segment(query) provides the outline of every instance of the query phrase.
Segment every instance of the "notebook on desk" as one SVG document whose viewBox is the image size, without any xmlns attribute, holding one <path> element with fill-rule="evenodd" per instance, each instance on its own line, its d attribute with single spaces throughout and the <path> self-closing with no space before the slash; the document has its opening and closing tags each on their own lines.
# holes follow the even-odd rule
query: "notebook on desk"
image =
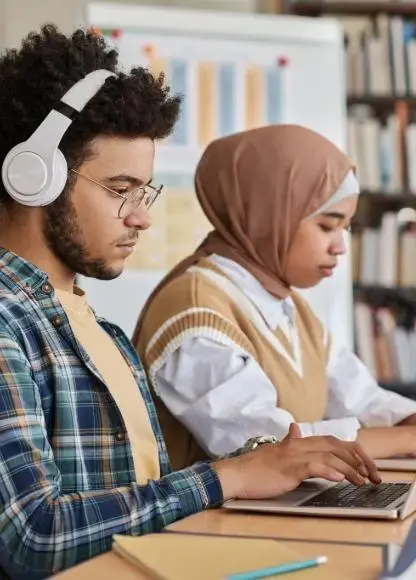
<svg viewBox="0 0 416 580">
<path fill-rule="evenodd" d="M 289 547 L 283 542 L 271 539 L 243 538 L 224 536 L 197 535 L 168 532 L 139 537 L 119 536 L 114 537 L 113 551 L 134 565 L 150 579 L 155 580 L 222 580 L 228 576 L 296 561 L 303 559 L 297 551 Z M 305 576 L 309 580 L 351 580 L 351 576 L 343 572 L 338 565 L 328 562 L 326 565 L 295 573 L 300 580 Z"/>
<path fill-rule="evenodd" d="M 270 500 L 231 500 L 224 503 L 225 509 L 297 515 L 323 516 L 395 520 L 401 520 L 416 511 L 416 479 L 412 482 L 388 482 L 375 486 L 368 484 L 358 487 L 346 482 L 334 484 L 325 480 L 312 479 L 302 483 L 296 490 Z"/>
</svg>

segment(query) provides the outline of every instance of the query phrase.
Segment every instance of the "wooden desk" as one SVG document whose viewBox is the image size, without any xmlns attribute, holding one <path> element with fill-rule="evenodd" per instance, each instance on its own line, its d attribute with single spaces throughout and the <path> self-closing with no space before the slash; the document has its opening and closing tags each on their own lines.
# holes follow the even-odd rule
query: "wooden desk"
<svg viewBox="0 0 416 580">
<path fill-rule="evenodd" d="M 219 535 L 235 535 L 296 540 L 332 541 L 361 544 L 403 543 L 413 519 L 411 517 L 402 522 L 373 521 L 307 517 L 297 516 L 282 516 L 269 514 L 239 513 L 226 510 L 219 510 L 196 515 L 170 526 L 170 531 L 200 533 Z"/>
<path fill-rule="evenodd" d="M 170 532 L 206 533 L 216 535 L 267 537 L 282 540 L 300 555 L 306 557 L 324 555 L 345 574 L 353 580 L 375 580 L 381 571 L 382 561 L 382 548 L 380 544 L 389 543 L 402 543 L 413 520 L 412 516 L 401 522 L 395 522 L 299 517 L 290 517 L 261 514 L 238 513 L 225 510 L 213 510 L 192 516 L 168 527 Z M 116 575 L 117 580 L 148 580 L 150 579 L 115 554 L 107 553 L 53 577 L 62 580 L 99 580 Z M 384 480 L 413 480 L 413 473 L 383 473 Z M 322 567 L 322 580 L 325 580 L 324 567 Z"/>
<path fill-rule="evenodd" d="M 222 509 L 204 512 L 185 519 L 170 526 L 168 530 L 196 533 L 204 533 L 218 535 L 248 535 L 281 539 L 348 542 L 359 544 L 403 543 L 416 514 L 403 521 L 385 521 L 299 516 L 287 516 L 268 514 L 258 514 L 246 512 L 234 512 Z M 415 474 L 407 473 L 384 472 L 382 478 L 386 480 L 412 480 Z"/>
<path fill-rule="evenodd" d="M 150 580 L 133 566 L 117 555 L 110 552 L 97 557 L 54 576 L 53 579 L 66 580 L 106 580 L 112 578 L 119 580 Z"/>
<path fill-rule="evenodd" d="M 381 572 L 382 552 L 380 547 L 374 547 L 298 542 L 284 542 L 288 546 L 294 550 L 302 557 L 308 558 L 326 554 L 331 564 L 332 571 L 330 577 L 325 575 L 325 566 L 322 566 L 322 580 L 334 580 L 333 571 L 335 567 L 342 572 L 342 578 L 349 578 L 353 580 L 375 580 Z M 149 577 L 145 575 L 113 553 L 107 553 L 55 576 L 54 579 L 65 580 L 101 580 L 114 577 L 118 580 L 149 580 Z M 299 572 L 299 580 L 308 578 L 308 571 Z"/>
</svg>

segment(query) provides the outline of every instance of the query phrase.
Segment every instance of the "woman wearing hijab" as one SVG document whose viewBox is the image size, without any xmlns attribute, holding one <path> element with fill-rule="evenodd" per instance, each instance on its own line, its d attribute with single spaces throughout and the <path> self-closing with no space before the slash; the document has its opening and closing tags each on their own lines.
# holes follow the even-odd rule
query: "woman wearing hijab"
<svg viewBox="0 0 416 580">
<path fill-rule="evenodd" d="M 325 330 L 308 305 L 293 288 L 311 288 L 333 272 L 339 256 L 345 253 L 344 236 L 356 209 L 359 188 L 351 162 L 336 146 L 319 134 L 299 126 L 282 125 L 258 128 L 216 140 L 208 146 L 197 167 L 195 184 L 199 203 L 214 228 L 197 251 L 177 265 L 155 290 L 144 308 L 136 330 L 134 340 L 155 392 L 160 420 L 174 469 L 179 469 L 200 459 L 225 455 L 243 447 L 251 437 L 273 436 L 280 440 L 287 434 L 290 424 L 296 421 L 303 436 L 331 434 L 345 440 L 358 440 L 373 458 L 416 453 L 416 403 L 380 388 L 359 359 L 346 348 L 335 351 Z"/>
</svg>

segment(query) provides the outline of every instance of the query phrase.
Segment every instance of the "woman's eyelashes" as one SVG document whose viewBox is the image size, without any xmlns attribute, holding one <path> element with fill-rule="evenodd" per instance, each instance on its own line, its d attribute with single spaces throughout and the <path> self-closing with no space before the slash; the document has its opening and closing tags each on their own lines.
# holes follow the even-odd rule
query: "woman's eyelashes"
<svg viewBox="0 0 416 580">
<path fill-rule="evenodd" d="M 351 226 L 350 224 L 344 225 L 346 226 L 338 225 L 337 226 L 331 225 L 332 226 L 323 223 L 319 223 L 321 224 L 318 224 L 321 230 L 325 233 L 329 233 L 334 232 L 342 228 L 343 229 L 348 232 L 351 232 Z"/>
<path fill-rule="evenodd" d="M 325 233 L 330 233 L 336 229 L 332 226 L 329 226 L 326 224 L 321 223 L 319 224 L 318 224 L 321 230 Z"/>
</svg>

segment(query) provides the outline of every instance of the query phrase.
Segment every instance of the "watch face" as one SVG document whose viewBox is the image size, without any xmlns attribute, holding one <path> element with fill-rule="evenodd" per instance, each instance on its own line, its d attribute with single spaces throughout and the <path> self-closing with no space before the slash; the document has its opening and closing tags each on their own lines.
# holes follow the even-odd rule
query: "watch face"
<svg viewBox="0 0 416 580">
<path fill-rule="evenodd" d="M 274 438 L 272 437 L 266 436 L 262 436 L 257 438 L 257 445 L 263 444 L 266 443 L 270 443 L 274 442 Z"/>
<path fill-rule="evenodd" d="M 268 443 L 270 444 L 274 444 L 278 443 L 278 441 L 276 437 L 272 436 L 260 436 L 248 439 L 244 446 L 244 450 L 249 451 L 249 450 L 253 450 L 255 449 L 260 445 Z"/>
</svg>

